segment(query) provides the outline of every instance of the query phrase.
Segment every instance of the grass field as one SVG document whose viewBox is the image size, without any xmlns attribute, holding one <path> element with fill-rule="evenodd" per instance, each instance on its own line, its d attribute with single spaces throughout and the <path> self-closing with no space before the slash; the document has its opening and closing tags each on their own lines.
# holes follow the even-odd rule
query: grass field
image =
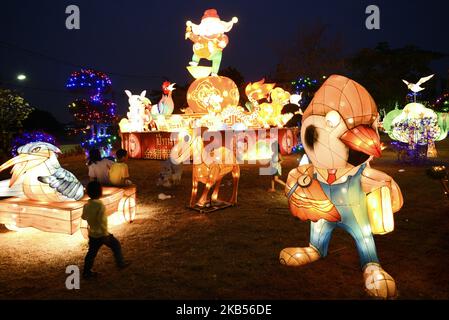
<svg viewBox="0 0 449 320">
<path fill-rule="evenodd" d="M 191 166 L 185 166 L 181 186 L 173 190 L 161 190 L 155 184 L 160 166 L 158 161 L 130 160 L 129 164 L 132 178 L 138 187 L 138 216 L 134 223 L 111 228 L 112 232 L 122 243 L 124 254 L 133 264 L 123 272 L 115 269 L 111 253 L 105 248 L 101 249 L 96 261 L 95 269 L 102 274 L 98 279 L 81 282 L 81 290 L 68 291 L 65 287 L 66 265 L 82 265 L 88 245 L 79 233 L 72 236 L 46 233 L 31 229 L 13 233 L 0 226 L 0 299 L 7 299 L 285 299 L 366 299 L 363 287 L 363 280 L 354 243 L 348 234 L 337 230 L 331 240 L 329 257 L 299 269 L 282 267 L 278 261 L 278 254 L 284 247 L 303 246 L 308 244 L 309 223 L 302 222 L 291 216 L 287 208 L 287 200 L 280 189 L 276 194 L 268 194 L 269 177 L 259 176 L 257 166 L 242 166 L 238 206 L 206 215 L 186 209 L 191 189 Z M 410 166 L 396 163 L 394 152 L 386 150 L 383 158 L 375 161 L 372 166 L 393 176 L 400 186 L 404 195 L 405 205 L 396 216 L 396 231 L 385 236 L 376 236 L 376 242 L 382 265 L 396 280 L 399 291 L 399 299 L 449 299 L 449 273 L 446 268 L 449 261 L 449 200 L 445 199 L 438 181 L 429 179 L 424 172 L 428 166 Z M 62 165 L 83 180 L 87 179 L 87 170 L 81 156 L 62 159 Z M 297 164 L 297 156 L 288 156 L 284 164 L 283 179 Z M 449 140 L 439 145 L 440 161 L 449 162 Z M 157 197 L 161 191 L 175 196 L 162 202 Z M 225 196 L 229 195 L 229 178 L 224 183 Z"/>
</svg>

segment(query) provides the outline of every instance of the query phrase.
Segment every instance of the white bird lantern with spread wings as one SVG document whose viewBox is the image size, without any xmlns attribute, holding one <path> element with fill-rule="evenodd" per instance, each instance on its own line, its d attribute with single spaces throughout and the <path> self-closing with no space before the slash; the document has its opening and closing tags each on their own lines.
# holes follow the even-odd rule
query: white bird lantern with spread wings
<svg viewBox="0 0 449 320">
<path fill-rule="evenodd" d="M 422 77 L 416 84 L 408 82 L 409 81 L 403 80 L 402 80 L 407 86 L 408 89 L 413 92 L 414 96 L 414 101 L 416 102 L 416 94 L 426 89 L 420 86 L 434 77 L 434 74 L 433 74 L 426 77 Z"/>
<path fill-rule="evenodd" d="M 11 179 L 0 182 L 0 197 L 6 197 L 13 196 L 37 201 L 60 202 L 71 200 L 80 200 L 84 194 L 84 189 L 82 185 L 72 173 L 62 168 L 59 163 L 57 158 L 57 154 L 62 152 L 58 148 L 51 144 L 43 142 L 32 142 L 23 146 L 18 149 L 18 156 L 11 159 L 0 166 L 0 172 L 12 166 L 12 175 Z"/>
</svg>

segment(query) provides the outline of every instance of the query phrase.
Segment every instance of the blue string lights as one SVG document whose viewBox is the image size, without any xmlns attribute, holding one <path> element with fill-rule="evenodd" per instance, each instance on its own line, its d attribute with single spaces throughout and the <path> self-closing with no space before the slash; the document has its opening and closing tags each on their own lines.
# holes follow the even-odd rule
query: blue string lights
<svg viewBox="0 0 449 320">
<path fill-rule="evenodd" d="M 42 131 L 33 131 L 29 132 L 24 132 L 20 134 L 13 138 L 12 144 L 12 148 L 11 152 L 13 156 L 17 156 L 18 155 L 17 151 L 19 147 L 27 144 L 31 142 L 45 142 L 49 143 L 53 145 L 57 145 L 55 137 Z"/>
<path fill-rule="evenodd" d="M 112 144 L 117 138 L 107 132 L 108 127 L 113 123 L 117 121 L 117 106 L 115 102 L 104 98 L 104 95 L 110 92 L 112 87 L 112 83 L 109 77 L 104 73 L 90 69 L 83 69 L 80 71 L 76 71 L 71 74 L 65 86 L 69 91 L 80 94 L 87 94 L 91 96 L 87 99 L 81 98 L 75 100 L 68 106 L 71 113 L 74 117 L 76 121 L 90 128 L 90 135 L 81 145 L 85 150 L 89 150 L 93 148 L 99 148 L 107 157 L 112 149 Z"/>
<path fill-rule="evenodd" d="M 109 77 L 104 73 L 90 69 L 83 69 L 80 71 L 76 71 L 71 74 L 66 84 L 66 88 L 73 91 L 81 91 L 84 93 L 90 91 L 94 93 L 100 93 L 104 94 L 110 91 L 112 83 Z"/>
</svg>

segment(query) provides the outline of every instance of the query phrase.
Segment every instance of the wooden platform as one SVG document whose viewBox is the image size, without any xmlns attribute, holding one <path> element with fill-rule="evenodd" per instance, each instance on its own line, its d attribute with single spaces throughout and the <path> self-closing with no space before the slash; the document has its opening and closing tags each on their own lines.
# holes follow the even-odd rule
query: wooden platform
<svg viewBox="0 0 449 320">
<path fill-rule="evenodd" d="M 78 201 L 70 201 L 58 203 L 40 202 L 13 197 L 0 200 L 0 224 L 13 225 L 19 228 L 32 227 L 44 231 L 49 232 L 69 234 L 74 234 L 80 229 L 82 210 L 84 205 L 89 198 L 86 196 Z M 106 213 L 108 216 L 123 209 L 120 204 L 124 203 L 123 199 L 132 198 L 135 200 L 136 192 L 136 186 L 131 186 L 122 188 L 108 187 L 103 187 L 103 195 L 101 199 L 106 208 Z M 133 205 L 135 206 L 135 201 L 132 201 Z M 131 203 L 130 201 L 124 202 Z"/>
<path fill-rule="evenodd" d="M 189 208 L 193 210 L 197 211 L 200 213 L 210 213 L 228 208 L 229 207 L 233 206 L 231 203 L 223 201 L 219 201 L 215 202 L 212 202 L 209 206 L 199 207 L 201 206 L 189 207 Z"/>
</svg>

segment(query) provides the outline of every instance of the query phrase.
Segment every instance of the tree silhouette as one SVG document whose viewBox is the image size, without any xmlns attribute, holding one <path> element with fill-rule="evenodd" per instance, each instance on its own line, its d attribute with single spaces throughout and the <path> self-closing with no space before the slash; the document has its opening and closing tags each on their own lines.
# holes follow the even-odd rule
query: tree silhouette
<svg viewBox="0 0 449 320">
<path fill-rule="evenodd" d="M 315 24 L 300 27 L 294 38 L 288 44 L 277 44 L 275 49 L 279 57 L 279 62 L 275 74 L 275 81 L 279 83 L 284 82 L 288 82 L 301 76 L 317 79 L 336 73 L 342 73 L 345 69 L 345 61 L 342 54 L 343 42 L 342 37 L 331 33 L 329 27 L 317 21 Z"/>
<path fill-rule="evenodd" d="M 35 108 L 23 122 L 23 126 L 24 130 L 31 131 L 42 131 L 47 132 L 53 134 L 62 135 L 64 132 L 64 128 L 63 124 L 58 121 L 50 112 L 42 110 Z"/>
<path fill-rule="evenodd" d="M 0 141 L 1 139 L 0 148 L 2 152 L 7 153 L 10 147 L 11 138 L 17 131 L 23 127 L 23 122 L 33 110 L 33 109 L 25 99 L 18 93 L 12 90 L 6 89 L 0 89 Z"/>
</svg>

